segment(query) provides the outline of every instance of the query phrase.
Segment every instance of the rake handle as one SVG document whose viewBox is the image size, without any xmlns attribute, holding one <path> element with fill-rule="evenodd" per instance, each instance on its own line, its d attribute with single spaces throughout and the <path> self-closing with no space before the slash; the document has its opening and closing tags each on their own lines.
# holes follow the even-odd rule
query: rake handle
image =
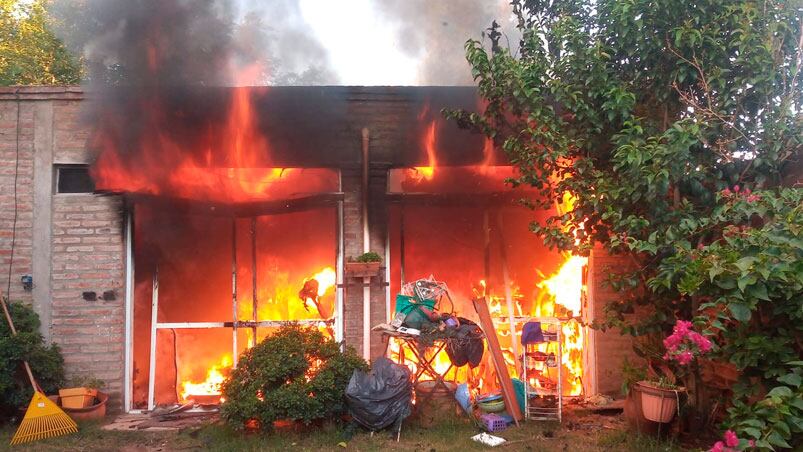
<svg viewBox="0 0 803 452">
<path fill-rule="evenodd" d="M 12 319 L 9 311 L 4 299 L 2 289 L 0 289 L 0 306 L 1 304 L 6 319 L 10 329 L 13 336 L 17 336 L 17 332 Z M 29 364 L 27 360 L 23 360 L 24 366 L 29 379 L 33 388 L 35 392 L 40 390 L 34 378 Z"/>
</svg>

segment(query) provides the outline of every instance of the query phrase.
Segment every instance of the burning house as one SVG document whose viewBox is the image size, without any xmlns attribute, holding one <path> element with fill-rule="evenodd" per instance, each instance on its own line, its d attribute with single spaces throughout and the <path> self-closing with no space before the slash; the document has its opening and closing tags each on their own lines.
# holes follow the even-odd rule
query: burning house
<svg viewBox="0 0 803 452">
<path fill-rule="evenodd" d="M 534 194 L 504 184 L 516 171 L 492 143 L 441 118 L 441 108 L 477 109 L 478 101 L 474 88 L 442 87 L 357 87 L 171 88 L 170 95 L 156 98 L 138 93 L 117 93 L 121 108 L 86 119 L 80 113 L 93 94 L 74 87 L 31 87 L 0 89 L 0 189 L 0 257 L 4 269 L 0 283 L 10 282 L 10 298 L 32 304 L 41 317 L 44 336 L 62 347 L 68 372 L 106 380 L 113 400 L 124 411 L 144 410 L 196 396 L 216 397 L 219 384 L 240 353 L 287 321 L 315 326 L 369 358 L 386 355 L 415 367 L 412 355 L 370 328 L 393 318 L 395 297 L 404 283 L 431 275 L 448 284 L 452 303 L 440 309 L 473 319 L 472 297 L 486 296 L 510 372 L 519 376 L 520 319 L 552 316 L 561 320 L 563 355 L 561 362 L 564 396 L 618 392 L 620 364 L 631 348 L 626 337 L 588 327 L 615 295 L 605 283 L 606 268 L 621 264 L 598 252 L 587 258 L 549 251 L 527 225 L 549 214 L 524 208 L 519 201 Z M 347 262 L 368 250 L 383 256 L 382 268 L 373 277 L 354 276 L 347 271 Z M 489 379 L 487 365 L 451 369 L 448 378 L 480 384 Z M 144 118 L 115 114 L 136 109 L 150 112 Z M 433 360 L 435 366 L 449 366 L 445 352 Z M 555 210 L 571 209 L 571 198 L 554 206 Z"/>
</svg>

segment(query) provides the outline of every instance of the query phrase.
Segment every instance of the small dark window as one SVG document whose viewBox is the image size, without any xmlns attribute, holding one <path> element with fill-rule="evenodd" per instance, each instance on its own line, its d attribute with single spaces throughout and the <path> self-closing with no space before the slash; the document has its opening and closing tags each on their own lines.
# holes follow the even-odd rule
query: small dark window
<svg viewBox="0 0 803 452">
<path fill-rule="evenodd" d="M 89 169 L 88 165 L 58 165 L 56 168 L 56 179 L 57 193 L 91 193 L 95 191 L 95 185 L 89 173 Z"/>
</svg>

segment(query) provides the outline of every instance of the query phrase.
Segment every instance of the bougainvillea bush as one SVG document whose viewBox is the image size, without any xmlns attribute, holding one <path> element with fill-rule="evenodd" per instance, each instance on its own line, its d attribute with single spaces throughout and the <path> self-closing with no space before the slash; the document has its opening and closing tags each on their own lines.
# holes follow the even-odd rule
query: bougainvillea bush
<svg viewBox="0 0 803 452">
<path fill-rule="evenodd" d="M 654 345 L 651 356 L 659 360 L 667 351 L 661 343 L 679 319 L 693 319 L 694 327 L 712 342 L 709 358 L 732 362 L 741 373 L 725 427 L 763 449 L 801 446 L 801 357 L 803 350 L 801 283 L 801 187 L 789 187 L 803 148 L 803 23 L 798 2 L 753 0 L 512 0 L 521 40 L 511 49 L 496 28 L 490 28 L 485 41 L 467 41 L 467 59 L 485 103 L 481 113 L 446 112 L 452 119 L 493 139 L 521 173 L 512 183 L 532 186 L 540 195 L 528 201 L 535 208 L 550 209 L 568 193 L 575 199 L 573 210 L 555 215 L 530 227 L 550 246 L 582 254 L 599 246 L 633 264 L 631 272 L 613 268 L 612 285 L 623 293 L 607 307 L 608 317 L 600 327 L 614 327 Z M 647 315 L 627 316 L 638 308 L 649 311 Z M 712 411 L 706 407 L 697 407 L 701 417 Z"/>
<path fill-rule="evenodd" d="M 221 416 L 234 428 L 243 429 L 247 422 L 257 422 L 262 429 L 269 430 L 275 421 L 282 420 L 298 421 L 306 424 L 343 414 L 346 410 L 344 391 L 355 369 L 367 370 L 367 363 L 350 347 L 341 352 L 341 345 L 325 336 L 317 329 L 292 324 L 282 327 L 240 356 L 237 368 L 233 370 L 222 386 Z"/>
<path fill-rule="evenodd" d="M 720 354 L 742 371 L 742 379 L 734 388 L 735 397 L 727 424 L 744 438 L 755 441 L 757 448 L 792 447 L 803 435 L 803 363 L 801 359 L 801 342 L 803 338 L 803 197 L 800 190 L 753 193 L 735 188 L 721 193 L 721 203 L 712 216 L 701 221 L 699 227 L 710 230 L 711 243 L 703 243 L 695 249 L 680 249 L 674 256 L 663 261 L 652 283 L 677 288 L 683 295 L 696 297 L 700 301 L 698 323 L 707 327 L 707 333 L 721 344 Z"/>
</svg>

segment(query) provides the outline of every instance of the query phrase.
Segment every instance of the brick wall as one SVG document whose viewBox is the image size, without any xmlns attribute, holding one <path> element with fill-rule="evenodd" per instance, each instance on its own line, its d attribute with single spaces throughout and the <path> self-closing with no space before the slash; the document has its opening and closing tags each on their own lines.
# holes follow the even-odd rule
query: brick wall
<svg viewBox="0 0 803 452">
<path fill-rule="evenodd" d="M 0 267 L 0 282 L 4 291 L 7 285 L 14 210 L 14 175 L 17 170 L 17 217 L 16 240 L 11 278 L 10 299 L 32 304 L 42 320 L 42 334 L 61 346 L 68 377 L 85 376 L 105 380 L 112 410 L 120 406 L 123 380 L 124 314 L 124 256 L 121 202 L 120 198 L 86 194 L 54 194 L 54 164 L 90 163 L 86 143 L 89 132 L 80 122 L 82 92 L 77 88 L 65 87 L 0 88 Z M 114 291 L 115 300 L 85 301 L 82 292 L 95 292 L 100 296 L 105 291 Z M 20 280 L 23 275 L 33 275 L 34 290 L 24 291 Z M 17 161 L 17 132 L 19 132 L 19 161 Z M 17 123 L 17 107 L 21 118 Z"/>
<path fill-rule="evenodd" d="M 32 275 L 32 249 L 33 201 L 33 176 L 34 106 L 33 102 L 11 100 L 0 103 L 0 287 L 5 295 L 9 286 L 9 268 L 11 264 L 9 300 L 22 301 L 29 304 L 33 301 L 32 293 L 24 290 L 21 281 L 22 275 Z M 16 235 L 13 231 L 14 227 L 15 205 L 16 203 Z M 12 241 L 14 241 L 13 264 L 12 263 Z M 17 197 L 15 201 L 15 172 Z M 20 123 L 17 121 L 18 110 Z"/>
<path fill-rule="evenodd" d="M 621 334 L 618 330 L 610 330 L 605 331 L 592 330 L 593 342 L 592 359 L 594 364 L 590 370 L 596 374 L 590 379 L 596 383 L 592 385 L 592 392 L 614 395 L 621 395 L 621 370 L 625 359 L 637 364 L 638 360 L 632 349 L 632 337 Z M 608 275 L 616 271 L 621 271 L 633 265 L 620 256 L 610 256 L 600 246 L 593 250 L 589 261 L 588 286 L 589 296 L 593 319 L 604 320 L 604 308 L 606 304 L 621 296 L 606 283 Z"/>
<path fill-rule="evenodd" d="M 107 197 L 88 194 L 56 194 L 53 201 L 52 278 L 52 337 L 61 347 L 69 375 L 83 375 L 101 379 L 108 384 L 106 388 L 115 404 L 120 403 L 124 357 L 124 251 L 123 247 L 121 201 L 118 197 Z M 84 300 L 83 292 L 95 292 L 99 298 L 93 301 Z M 100 298 L 104 291 L 114 291 L 113 301 Z"/>
</svg>

